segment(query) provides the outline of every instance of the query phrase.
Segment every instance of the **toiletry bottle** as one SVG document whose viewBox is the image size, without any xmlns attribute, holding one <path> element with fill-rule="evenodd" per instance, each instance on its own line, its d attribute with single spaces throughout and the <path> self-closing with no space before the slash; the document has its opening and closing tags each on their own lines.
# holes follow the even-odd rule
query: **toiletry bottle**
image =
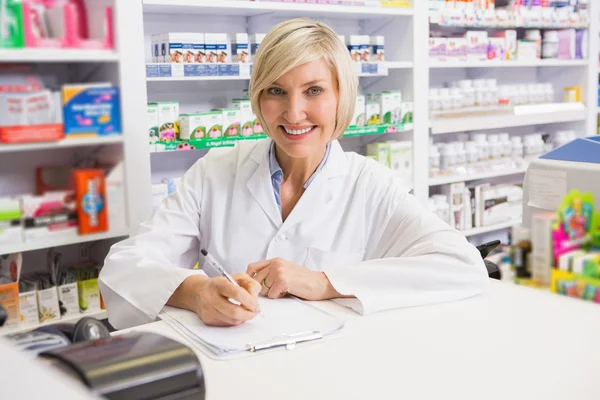
<svg viewBox="0 0 600 400">
<path fill-rule="evenodd" d="M 440 153 L 438 149 L 438 146 L 434 144 L 430 145 L 429 156 L 429 176 L 432 177 L 439 175 L 440 171 Z"/>
</svg>

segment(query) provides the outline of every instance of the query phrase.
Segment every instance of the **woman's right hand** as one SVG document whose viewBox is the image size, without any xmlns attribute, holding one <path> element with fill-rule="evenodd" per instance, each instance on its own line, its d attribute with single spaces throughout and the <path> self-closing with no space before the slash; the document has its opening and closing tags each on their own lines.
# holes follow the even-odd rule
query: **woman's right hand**
<svg viewBox="0 0 600 400">
<path fill-rule="evenodd" d="M 189 277 L 182 283 L 186 298 L 187 308 L 196 313 L 205 324 L 213 326 L 236 326 L 254 318 L 259 309 L 258 302 L 258 296 L 261 289 L 260 284 L 244 273 L 231 275 L 241 287 L 236 286 L 223 277 L 210 278 L 198 275 Z M 234 299 L 240 302 L 242 306 L 237 306 L 228 301 L 228 298 Z"/>
</svg>

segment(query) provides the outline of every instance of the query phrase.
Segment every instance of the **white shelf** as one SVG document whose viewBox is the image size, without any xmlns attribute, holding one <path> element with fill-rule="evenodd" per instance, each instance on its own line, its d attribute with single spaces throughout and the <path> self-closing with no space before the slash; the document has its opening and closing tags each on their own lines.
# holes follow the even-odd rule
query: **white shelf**
<svg viewBox="0 0 600 400">
<path fill-rule="evenodd" d="M 456 61 L 450 60 L 446 61 L 430 60 L 430 69 L 462 68 L 504 68 L 527 67 L 568 67 L 589 66 L 589 60 L 568 60 L 540 59 L 542 60 L 508 61 Z"/>
<path fill-rule="evenodd" d="M 353 6 L 316 4 L 301 4 L 277 2 L 257 2 L 233 0 L 143 0 L 143 7 L 144 13 L 166 14 L 193 14 L 235 16 L 251 16 L 262 15 L 266 13 L 272 13 L 282 17 L 331 17 L 358 20 L 368 18 L 398 16 L 412 16 L 414 11 L 410 8 Z"/>
<path fill-rule="evenodd" d="M 566 109 L 564 110 L 554 110 L 546 112 L 517 115 L 514 113 L 500 113 L 459 118 L 439 118 L 431 120 L 431 134 L 444 134 L 478 130 L 502 128 L 537 125 L 567 122 L 585 121 L 587 117 L 587 111 L 583 109 L 576 110 Z M 564 103 L 566 107 L 570 103 Z"/>
<path fill-rule="evenodd" d="M 503 223 L 490 226 L 475 228 L 460 231 L 462 234 L 468 237 L 496 231 L 506 229 L 521 223 L 521 220 L 515 220 L 509 221 Z"/>
<path fill-rule="evenodd" d="M 499 177 L 521 174 L 527 172 L 527 167 L 521 167 L 523 168 L 510 169 L 506 169 L 472 174 L 456 175 L 445 176 L 433 178 L 429 179 L 429 186 L 434 186 L 454 183 L 494 178 Z"/>
<path fill-rule="evenodd" d="M 107 310 L 101 310 L 96 312 L 88 312 L 63 318 L 45 322 L 37 324 L 33 324 L 23 325 L 21 324 L 13 326 L 0 328 L 0 336 L 4 336 L 17 333 L 29 331 L 40 327 L 60 323 L 75 323 L 81 319 L 85 317 L 92 317 L 98 319 L 103 319 L 107 318 Z"/>
<path fill-rule="evenodd" d="M 44 240 L 31 241 L 22 243 L 0 246 L 0 254 L 8 254 L 16 252 L 23 252 L 75 244 L 108 239 L 113 239 L 129 235 L 128 230 L 122 230 L 118 231 L 110 231 L 105 233 L 84 235 L 70 236 L 52 238 L 48 238 Z"/>
<path fill-rule="evenodd" d="M 64 139 L 59 141 L 53 142 L 21 143 L 23 144 L 6 144 L 0 143 L 0 153 L 5 152 L 30 151 L 52 149 L 89 146 L 103 145 L 119 143 L 123 142 L 123 135 L 112 135 L 105 137 L 75 138 Z"/>
<path fill-rule="evenodd" d="M 117 62 L 119 59 L 119 54 L 112 50 L 69 49 L 59 48 L 52 49 L 36 48 L 25 48 L 21 49 L 0 49 L 0 61 L 3 62 Z"/>
</svg>

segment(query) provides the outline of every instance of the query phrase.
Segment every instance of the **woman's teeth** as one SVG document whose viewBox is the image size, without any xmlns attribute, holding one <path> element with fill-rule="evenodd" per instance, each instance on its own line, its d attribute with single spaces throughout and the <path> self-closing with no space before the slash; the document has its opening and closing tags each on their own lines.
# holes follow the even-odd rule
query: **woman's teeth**
<svg viewBox="0 0 600 400">
<path fill-rule="evenodd" d="M 284 127 L 285 132 L 292 135 L 299 135 L 304 134 L 309 132 L 314 128 L 312 127 L 308 128 L 299 130 L 289 129 Z"/>
</svg>

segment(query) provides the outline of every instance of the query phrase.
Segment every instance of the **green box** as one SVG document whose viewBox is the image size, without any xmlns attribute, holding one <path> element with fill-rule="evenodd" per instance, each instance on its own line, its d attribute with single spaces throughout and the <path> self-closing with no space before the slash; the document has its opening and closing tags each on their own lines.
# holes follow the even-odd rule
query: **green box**
<svg viewBox="0 0 600 400">
<path fill-rule="evenodd" d="M 0 22 L 7 27 L 7 35 L 5 38 L 5 29 L 0 25 L 0 48 L 23 48 L 25 44 L 23 24 L 23 11 L 21 2 L 16 2 L 12 0 L 8 0 L 4 9 L 0 9 Z"/>
<path fill-rule="evenodd" d="M 95 312 L 101 310 L 100 303 L 100 295 L 98 283 L 98 278 L 80 281 L 77 282 L 78 295 L 79 299 L 79 307 L 81 312 Z"/>
</svg>

